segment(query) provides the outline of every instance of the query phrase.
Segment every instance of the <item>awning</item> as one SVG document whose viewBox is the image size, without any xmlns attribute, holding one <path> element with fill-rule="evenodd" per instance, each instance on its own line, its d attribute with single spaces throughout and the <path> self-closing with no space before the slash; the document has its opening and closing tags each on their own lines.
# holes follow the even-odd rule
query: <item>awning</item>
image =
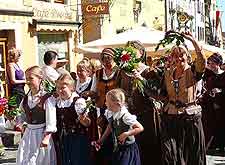
<svg viewBox="0 0 225 165">
<path fill-rule="evenodd" d="M 56 21 L 47 21 L 37 20 L 33 20 L 33 25 L 34 23 L 36 27 L 36 31 L 73 31 L 77 30 L 81 23 L 76 22 L 72 22 Z"/>
<path fill-rule="evenodd" d="M 83 44 L 84 47 L 97 48 L 104 49 L 102 48 L 111 47 L 117 47 L 124 46 L 127 42 L 128 41 L 137 40 L 141 42 L 145 47 L 154 47 L 158 44 L 160 40 L 164 38 L 164 32 L 149 28 L 145 27 L 137 27 L 135 28 L 118 34 L 112 35 L 111 36 L 107 38 L 103 38 L 93 41 Z"/>
<path fill-rule="evenodd" d="M 36 31 L 74 31 L 78 28 L 77 27 L 71 26 L 67 26 L 53 25 L 39 25 L 41 24 L 37 25 Z"/>
</svg>

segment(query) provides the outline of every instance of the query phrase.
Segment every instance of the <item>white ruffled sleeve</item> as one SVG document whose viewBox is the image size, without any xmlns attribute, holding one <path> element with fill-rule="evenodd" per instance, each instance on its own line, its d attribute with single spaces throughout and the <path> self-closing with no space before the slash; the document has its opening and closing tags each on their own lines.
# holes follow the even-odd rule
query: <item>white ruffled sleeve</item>
<svg viewBox="0 0 225 165">
<path fill-rule="evenodd" d="M 75 109 L 78 115 L 82 114 L 86 108 L 87 104 L 86 106 L 86 102 L 84 98 L 81 98 L 77 99 L 74 106 L 75 106 Z"/>
<path fill-rule="evenodd" d="M 45 101 L 44 108 L 46 112 L 46 128 L 45 132 L 53 132 L 53 133 L 57 131 L 56 122 L 57 122 L 56 119 L 56 98 L 52 96 L 50 97 Z"/>
<path fill-rule="evenodd" d="M 138 118 L 134 115 L 131 115 L 129 112 L 127 113 L 123 116 L 123 122 L 128 125 L 131 126 L 132 126 L 138 122 L 137 119 Z"/>
</svg>

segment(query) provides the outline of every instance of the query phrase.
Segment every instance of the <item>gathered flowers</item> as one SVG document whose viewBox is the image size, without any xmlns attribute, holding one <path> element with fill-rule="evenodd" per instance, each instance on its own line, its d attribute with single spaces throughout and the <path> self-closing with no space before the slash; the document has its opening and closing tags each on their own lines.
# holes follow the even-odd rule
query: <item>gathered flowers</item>
<svg viewBox="0 0 225 165">
<path fill-rule="evenodd" d="M 137 50 L 134 48 L 129 46 L 127 47 L 123 47 L 117 48 L 115 49 L 115 53 L 114 60 L 117 65 L 121 70 L 125 71 L 125 72 L 128 76 L 132 76 L 132 75 L 138 67 L 140 61 L 141 63 L 142 59 L 137 57 Z M 133 88 L 135 89 L 137 88 L 144 96 L 144 81 L 134 77 L 133 84 Z"/>
<path fill-rule="evenodd" d="M 5 98 L 0 98 L 0 115 L 4 114 L 5 110 L 7 107 L 8 100 Z"/>
<path fill-rule="evenodd" d="M 123 70 L 127 73 L 133 73 L 134 70 L 137 69 L 138 65 L 138 63 L 142 60 L 136 56 L 137 52 L 133 47 L 120 47 L 115 49 L 116 53 L 115 52 L 114 60 L 117 65 L 118 67 L 119 65 L 119 68 Z"/>
</svg>

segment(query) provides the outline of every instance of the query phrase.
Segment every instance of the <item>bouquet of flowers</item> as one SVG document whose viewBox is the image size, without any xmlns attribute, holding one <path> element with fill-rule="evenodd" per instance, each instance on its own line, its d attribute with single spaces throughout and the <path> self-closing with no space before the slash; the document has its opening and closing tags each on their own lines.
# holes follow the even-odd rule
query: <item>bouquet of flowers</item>
<svg viewBox="0 0 225 165">
<path fill-rule="evenodd" d="M 117 48 L 115 49 L 116 51 L 114 59 L 115 62 L 119 67 L 121 69 L 128 73 L 132 73 L 138 66 L 138 64 L 141 60 L 141 59 L 136 57 L 136 52 L 134 48 L 132 47 L 120 47 L 122 48 Z"/>
<path fill-rule="evenodd" d="M 117 48 L 115 49 L 115 53 L 114 60 L 118 67 L 122 70 L 124 70 L 127 75 L 131 75 L 138 67 L 139 62 L 143 59 L 137 57 L 137 52 L 135 48 L 129 46 L 127 47 L 123 47 Z M 141 80 L 136 78 L 136 79 L 133 80 L 133 87 L 136 88 L 144 95 L 144 82 Z"/>
<path fill-rule="evenodd" d="M 4 115 L 5 110 L 7 107 L 8 100 L 5 98 L 0 98 L 0 117 L 3 113 Z"/>
</svg>

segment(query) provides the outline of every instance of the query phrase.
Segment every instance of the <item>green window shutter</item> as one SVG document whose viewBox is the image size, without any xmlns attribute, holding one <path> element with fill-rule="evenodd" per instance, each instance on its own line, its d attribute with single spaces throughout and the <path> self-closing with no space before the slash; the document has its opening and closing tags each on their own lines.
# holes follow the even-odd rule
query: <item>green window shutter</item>
<svg viewBox="0 0 225 165">
<path fill-rule="evenodd" d="M 23 0 L 24 7 L 25 6 L 32 7 L 32 0 Z"/>
</svg>

